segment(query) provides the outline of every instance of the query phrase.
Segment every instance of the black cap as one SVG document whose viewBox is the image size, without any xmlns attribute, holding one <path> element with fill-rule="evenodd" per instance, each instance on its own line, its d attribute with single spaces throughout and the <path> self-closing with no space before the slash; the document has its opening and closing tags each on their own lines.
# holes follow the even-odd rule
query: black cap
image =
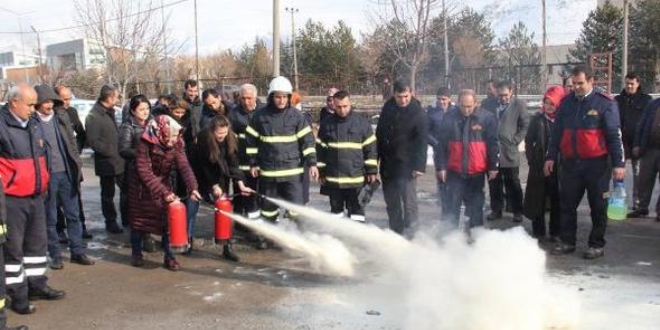
<svg viewBox="0 0 660 330">
<path fill-rule="evenodd" d="M 48 85 L 42 84 L 43 85 L 38 85 L 34 87 L 35 91 L 36 91 L 38 96 L 37 101 L 37 105 L 44 103 L 50 100 L 52 100 L 56 107 L 64 103 L 58 95 L 57 95 L 52 87 Z"/>
</svg>

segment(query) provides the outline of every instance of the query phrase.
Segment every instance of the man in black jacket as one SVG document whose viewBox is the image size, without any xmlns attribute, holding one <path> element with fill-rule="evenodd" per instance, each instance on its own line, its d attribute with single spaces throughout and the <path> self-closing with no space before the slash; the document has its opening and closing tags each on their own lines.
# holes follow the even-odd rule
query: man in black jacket
<svg viewBox="0 0 660 330">
<path fill-rule="evenodd" d="M 123 186 L 124 161 L 119 154 L 118 145 L 118 128 L 116 123 L 114 106 L 119 99 L 119 91 L 114 86 L 103 85 L 98 100 L 86 118 L 87 142 L 94 151 L 95 174 L 100 177 L 102 212 L 105 219 L 106 230 L 111 233 L 123 233 L 117 222 L 117 213 L 114 204 L 115 184 L 122 190 Z M 127 225 L 128 220 L 125 214 L 125 198 L 120 193 L 120 210 L 123 223 Z"/>
<path fill-rule="evenodd" d="M 394 96 L 383 105 L 376 131 L 378 155 L 380 163 L 380 173 L 383 184 L 383 189 L 389 220 L 390 229 L 400 234 L 407 230 L 416 223 L 418 214 L 416 191 L 416 179 L 424 174 L 426 169 L 427 153 L 428 129 L 425 112 L 418 101 L 412 95 L 412 90 L 409 83 L 399 79 L 393 86 Z"/>
<path fill-rule="evenodd" d="M 76 108 L 69 106 L 73 96 L 71 91 L 67 86 L 60 85 L 55 88 L 55 91 L 63 103 L 62 107 L 67 114 L 74 133 L 77 144 L 77 151 L 80 155 L 86 144 L 86 134 L 84 126 L 80 119 Z M 58 208 L 57 230 L 62 243 L 69 243 L 65 233 L 66 220 L 61 208 Z M 79 193 L 78 195 L 79 219 L 83 229 L 82 236 L 85 239 L 90 239 L 94 237 L 87 231 L 85 223 L 85 216 L 81 196 Z"/>
<path fill-rule="evenodd" d="M 632 168 L 633 180 L 633 211 L 628 215 L 631 217 L 638 217 L 647 215 L 649 210 L 640 208 L 640 196 L 639 192 L 640 186 L 640 164 L 639 157 L 632 153 L 636 130 L 641 119 L 645 108 L 653 99 L 650 95 L 643 93 L 640 83 L 640 77 L 633 73 L 629 73 L 625 78 L 625 87 L 620 94 L 614 98 L 618 104 L 621 124 L 622 136 L 622 140 L 624 147 L 624 152 L 626 160 L 630 159 Z"/>
</svg>

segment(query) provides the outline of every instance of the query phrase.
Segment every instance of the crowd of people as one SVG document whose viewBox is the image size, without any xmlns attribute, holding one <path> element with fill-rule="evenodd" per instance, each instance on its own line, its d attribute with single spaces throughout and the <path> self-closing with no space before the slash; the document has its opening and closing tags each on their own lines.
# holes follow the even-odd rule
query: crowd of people
<svg viewBox="0 0 660 330">
<path fill-rule="evenodd" d="M 509 211 L 513 222 L 532 219 L 532 235 L 544 243 L 552 243 L 551 254 L 566 254 L 576 250 L 577 209 L 586 189 L 593 223 L 584 257 L 590 260 L 604 255 L 607 199 L 610 179 L 624 180 L 626 159 L 631 159 L 634 173 L 632 217 L 646 216 L 660 157 L 660 102 L 641 92 L 639 77 L 628 74 L 624 91 L 615 99 L 595 89 L 589 68 L 576 67 L 564 86 L 553 86 L 546 91 L 540 112 L 530 116 L 524 101 L 517 99 L 512 83 L 488 81 L 488 96 L 480 102 L 474 90 L 461 90 L 454 105 L 448 88 L 438 88 L 436 104 L 425 110 L 407 81 L 399 79 L 391 84 L 391 95 L 383 105 L 375 132 L 365 117 L 353 111 L 350 93 L 331 87 L 317 123 L 300 110 L 300 97 L 285 76 L 271 80 L 264 105 L 254 84 L 243 84 L 233 100 L 211 88 L 201 92 L 196 80 L 185 81 L 183 97 L 163 94 L 153 106 L 145 95 L 133 95 L 125 102 L 121 125 L 117 124 L 115 108 L 121 101 L 119 89 L 103 85 L 97 101 L 83 125 L 71 104 L 72 94 L 68 87 L 18 84 L 9 90 L 7 103 L 0 111 L 0 175 L 2 179 L 0 206 L 0 242 L 3 246 L 0 262 L 0 294 L 11 301 L 0 301 L 0 329 L 28 329 L 24 326 L 6 328 L 5 304 L 20 315 L 34 313 L 34 299 L 59 300 L 66 294 L 47 285 L 46 268 L 63 269 L 62 244 L 68 244 L 71 262 L 89 267 L 95 262 L 86 255 L 84 239 L 93 238 L 86 228 L 81 193 L 83 147 L 88 146 L 94 151 L 94 172 L 100 182 L 101 209 L 107 233 L 118 234 L 130 228 L 131 266 L 144 267 L 143 251 L 155 251 L 154 235 L 160 237 L 164 268 L 174 271 L 182 268 L 169 244 L 168 203 L 183 202 L 186 206 L 188 242 L 185 255 L 194 252 L 195 223 L 200 202 L 212 203 L 219 198 L 233 198 L 233 211 L 254 220 L 263 219 L 276 223 L 284 217 L 295 219 L 296 213 L 280 214 L 280 208 L 262 197 L 277 197 L 301 205 L 309 201 L 309 181 L 319 181 L 322 194 L 328 196 L 330 213 L 359 222 L 367 221 L 364 194 L 382 182 L 390 230 L 409 238 L 418 227 L 417 181 L 427 170 L 427 145 L 433 148 L 439 201 L 444 219 L 457 228 L 463 203 L 469 228 L 502 218 Z M 524 141 L 529 172 L 524 193 L 520 181 L 520 144 Z M 229 240 L 223 244 L 223 257 L 234 262 L 240 259 Z M 268 249 L 273 243 L 253 233 L 250 237 L 258 249 Z M 484 218 L 485 182 L 490 189 L 490 213 Z M 119 191 L 120 208 L 115 208 L 116 187 Z M 549 210 L 550 222 L 546 231 L 545 213 Z"/>
</svg>

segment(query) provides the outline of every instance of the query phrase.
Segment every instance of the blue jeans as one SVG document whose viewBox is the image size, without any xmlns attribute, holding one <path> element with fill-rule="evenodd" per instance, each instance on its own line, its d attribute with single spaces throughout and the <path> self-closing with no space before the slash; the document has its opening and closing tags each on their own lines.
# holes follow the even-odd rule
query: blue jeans
<svg viewBox="0 0 660 330">
<path fill-rule="evenodd" d="M 66 219 L 69 241 L 69 245 L 72 255 L 85 254 L 85 247 L 82 240 L 82 225 L 79 218 L 78 193 L 66 172 L 51 173 L 50 179 L 48 195 L 45 201 L 47 226 L 48 244 L 48 251 L 52 259 L 57 259 L 61 258 L 61 250 L 56 227 L 57 223 L 57 214 L 58 198 Z"/>
<path fill-rule="evenodd" d="M 196 218 L 199 208 L 199 201 L 194 201 L 189 198 L 185 200 L 185 204 L 187 213 L 187 230 L 188 238 L 191 239 L 194 237 L 194 230 Z"/>
</svg>

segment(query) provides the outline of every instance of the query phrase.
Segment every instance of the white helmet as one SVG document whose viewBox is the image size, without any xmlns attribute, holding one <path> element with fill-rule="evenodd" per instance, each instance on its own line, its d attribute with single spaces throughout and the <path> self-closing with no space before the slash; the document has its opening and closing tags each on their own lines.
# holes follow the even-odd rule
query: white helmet
<svg viewBox="0 0 660 330">
<path fill-rule="evenodd" d="M 293 88 L 291 83 L 287 78 L 282 76 L 277 76 L 279 77 L 275 77 L 270 83 L 269 86 L 268 95 L 269 95 L 275 92 L 279 92 L 289 94 L 289 95 L 293 93 Z"/>
</svg>

